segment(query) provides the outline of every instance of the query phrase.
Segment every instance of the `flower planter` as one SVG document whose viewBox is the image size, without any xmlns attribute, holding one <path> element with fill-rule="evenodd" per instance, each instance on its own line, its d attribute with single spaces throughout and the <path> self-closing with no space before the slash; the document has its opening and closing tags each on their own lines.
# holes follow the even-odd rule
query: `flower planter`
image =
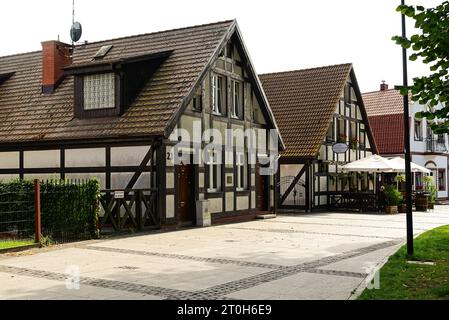
<svg viewBox="0 0 449 320">
<path fill-rule="evenodd" d="M 416 195 L 415 199 L 415 203 L 416 211 L 426 212 L 428 208 L 428 196 L 426 195 Z"/>
<path fill-rule="evenodd" d="M 407 208 L 406 204 L 402 204 L 398 206 L 398 212 L 401 213 L 405 213 L 407 212 Z"/>
<path fill-rule="evenodd" d="M 388 214 L 397 214 L 398 212 L 398 206 L 388 206 L 388 204 L 385 208 L 385 212 Z"/>
</svg>

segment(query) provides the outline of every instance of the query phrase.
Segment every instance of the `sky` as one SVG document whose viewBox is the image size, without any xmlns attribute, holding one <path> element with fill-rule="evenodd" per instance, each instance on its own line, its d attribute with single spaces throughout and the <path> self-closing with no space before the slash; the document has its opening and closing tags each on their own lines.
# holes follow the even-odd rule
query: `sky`
<svg viewBox="0 0 449 320">
<path fill-rule="evenodd" d="M 379 90 L 380 81 L 384 80 L 391 86 L 402 84 L 402 50 L 390 38 L 401 33 L 401 16 L 395 10 L 400 0 L 257 0 L 230 0 L 224 1 L 202 0 L 125 0 L 75 0 L 75 20 L 81 22 L 83 29 L 82 41 L 95 41 L 232 19 L 236 18 L 257 73 L 263 73 L 302 69 L 349 62 L 353 63 L 356 75 L 362 92 Z M 0 56 L 31 51 L 40 50 L 42 41 L 59 39 L 65 42 L 70 42 L 69 32 L 72 20 L 72 0 L 16 0 L 0 2 Z M 409 78 L 428 74 L 428 67 L 419 62 L 409 62 Z M 407 4 L 420 4 L 426 7 L 432 7 L 442 2 L 434 0 L 407 0 Z M 408 34 L 415 34 L 411 20 L 408 24 Z"/>
</svg>

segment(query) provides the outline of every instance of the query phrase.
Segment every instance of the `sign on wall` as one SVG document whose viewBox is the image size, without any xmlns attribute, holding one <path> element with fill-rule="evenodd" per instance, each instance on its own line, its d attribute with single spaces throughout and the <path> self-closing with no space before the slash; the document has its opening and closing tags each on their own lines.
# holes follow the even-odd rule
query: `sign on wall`
<svg viewBox="0 0 449 320">
<path fill-rule="evenodd" d="M 335 143 L 332 147 L 333 152 L 337 154 L 341 154 L 346 153 L 349 147 L 347 144 L 343 143 Z"/>
</svg>

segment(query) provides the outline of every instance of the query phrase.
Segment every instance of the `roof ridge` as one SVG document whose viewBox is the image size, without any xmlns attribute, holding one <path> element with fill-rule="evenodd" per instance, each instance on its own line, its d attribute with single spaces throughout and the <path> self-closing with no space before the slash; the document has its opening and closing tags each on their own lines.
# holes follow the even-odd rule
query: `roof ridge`
<svg viewBox="0 0 449 320">
<path fill-rule="evenodd" d="M 9 58 L 19 56 L 25 55 L 29 55 L 39 53 L 43 51 L 41 50 L 36 50 L 32 51 L 19 53 L 10 54 L 2 56 L 0 56 L 0 59 L 5 58 Z"/>
<path fill-rule="evenodd" d="M 90 42 L 87 42 L 87 45 L 97 44 L 99 43 L 111 41 L 121 40 L 140 37 L 148 35 L 154 35 L 167 32 L 179 31 L 184 30 L 197 28 L 211 26 L 220 24 L 231 23 L 237 20 L 233 19 L 231 20 L 226 20 L 209 23 L 202 24 L 190 26 L 164 30 L 152 32 L 138 34 L 107 39 Z M 29 54 L 34 53 L 42 52 L 42 50 L 36 50 L 34 51 L 26 52 L 22 53 L 18 53 L 2 56 L 0 56 L 0 60 L 2 58 L 11 57 Z M 85 44 L 81 44 L 75 45 L 75 49 L 84 46 Z"/>
<path fill-rule="evenodd" d="M 259 76 L 276 75 L 287 74 L 296 73 L 294 72 L 308 71 L 328 68 L 340 66 L 351 66 L 354 64 L 350 63 L 342 63 L 340 64 L 328 65 L 317 67 L 306 68 L 302 69 L 290 70 L 277 72 L 265 73 L 260 74 Z"/>
<path fill-rule="evenodd" d="M 120 40 L 150 35 L 154 35 L 167 32 L 179 31 L 184 30 L 197 28 L 211 26 L 220 24 L 231 23 L 237 20 L 235 19 L 231 19 L 233 20 L 226 20 L 210 23 L 208 23 L 184 27 L 163 30 L 152 32 L 138 34 L 113 38 L 102 40 L 95 41 L 91 42 L 88 42 L 87 45 L 96 44 L 104 42 Z M 82 44 L 76 45 L 75 48 L 80 47 L 78 46 L 83 46 L 86 44 Z"/>
<path fill-rule="evenodd" d="M 398 92 L 400 91 L 393 88 L 390 89 L 382 90 L 380 90 L 370 91 L 362 93 L 362 95 L 369 94 L 378 93 L 388 91 L 398 91 Z"/>
</svg>

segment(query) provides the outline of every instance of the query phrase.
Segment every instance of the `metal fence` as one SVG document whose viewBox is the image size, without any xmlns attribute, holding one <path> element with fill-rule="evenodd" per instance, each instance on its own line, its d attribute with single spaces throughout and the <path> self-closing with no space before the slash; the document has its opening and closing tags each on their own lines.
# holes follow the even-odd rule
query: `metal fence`
<svg viewBox="0 0 449 320">
<path fill-rule="evenodd" d="M 0 241 L 8 241 L 23 240 L 55 244 L 98 238 L 101 233 L 120 232 L 132 229 L 137 231 L 152 228 L 160 228 L 160 219 L 157 208 L 157 189 L 104 190 L 100 192 L 99 185 L 92 184 L 90 180 L 57 180 L 37 181 L 16 181 L 11 184 L 0 184 Z"/>
<path fill-rule="evenodd" d="M 34 239 L 35 213 L 35 209 L 34 192 L 26 191 L 20 192 L 6 192 L 0 193 L 0 241 L 30 240 Z"/>
<path fill-rule="evenodd" d="M 16 181 L 9 185 L 4 183 L 0 191 L 7 190 L 9 192 L 0 192 L 0 241 L 5 242 L 23 240 L 32 240 L 49 244 L 58 244 L 94 238 L 98 237 L 98 218 L 99 204 L 98 193 L 88 180 L 55 180 L 41 181 L 37 180 L 33 182 L 27 181 Z"/>
</svg>

